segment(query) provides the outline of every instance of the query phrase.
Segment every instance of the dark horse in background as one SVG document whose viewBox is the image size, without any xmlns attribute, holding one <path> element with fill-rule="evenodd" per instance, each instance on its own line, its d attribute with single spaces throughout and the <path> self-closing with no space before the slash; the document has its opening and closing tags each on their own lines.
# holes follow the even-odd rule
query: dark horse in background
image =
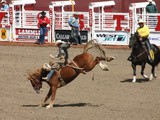
<svg viewBox="0 0 160 120">
<path fill-rule="evenodd" d="M 134 34 L 132 34 L 130 40 L 129 47 L 132 48 L 131 56 L 132 60 L 131 58 L 131 63 L 133 70 L 133 78 L 132 82 L 136 82 L 136 66 L 139 65 L 141 66 L 141 74 L 144 78 L 148 78 L 148 76 L 144 74 L 144 71 L 146 63 L 147 63 L 152 66 L 151 70 L 151 74 L 149 80 L 152 80 L 154 76 L 154 78 L 156 78 L 155 67 L 159 64 L 160 60 L 160 50 L 155 44 L 151 44 L 151 47 L 153 51 L 154 55 L 154 60 L 151 64 L 148 59 L 148 54 L 147 49 L 144 42 L 140 41 L 139 38 L 138 34 L 136 33 Z"/>
<path fill-rule="evenodd" d="M 42 68 L 35 71 L 36 72 L 30 73 L 28 78 L 30 81 L 34 90 L 38 93 L 39 93 L 42 87 L 42 81 L 47 82 L 50 87 L 50 88 L 47 95 L 44 100 L 40 106 L 44 106 L 46 102 L 50 97 L 51 99 L 49 105 L 45 107 L 48 109 L 53 107 L 54 102 L 57 89 L 69 83 L 75 79 L 80 73 L 85 73 L 91 71 L 98 63 L 103 70 L 108 70 L 106 64 L 102 64 L 101 61 L 110 61 L 114 59 L 114 57 L 106 57 L 105 51 L 103 50 L 99 44 L 98 44 L 93 40 L 89 41 L 84 48 L 84 52 L 83 53 L 76 56 L 74 58 L 69 64 L 63 67 L 59 70 L 56 70 L 54 74 L 49 81 L 46 81 L 42 80 L 42 76 L 47 76 L 46 75 L 47 73 L 44 75 L 44 72 Z M 93 48 L 95 48 L 98 50 L 100 54 L 99 56 L 95 56 L 95 59 L 94 56 L 90 53 L 88 51 Z"/>
</svg>

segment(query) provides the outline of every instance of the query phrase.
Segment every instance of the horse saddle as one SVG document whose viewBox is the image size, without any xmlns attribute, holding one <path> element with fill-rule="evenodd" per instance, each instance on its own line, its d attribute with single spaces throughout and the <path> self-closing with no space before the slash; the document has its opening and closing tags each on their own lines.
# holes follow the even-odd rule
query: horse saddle
<svg viewBox="0 0 160 120">
<path fill-rule="evenodd" d="M 143 46 L 147 49 L 148 53 L 148 59 L 149 57 L 150 61 L 153 61 L 155 57 L 154 54 L 156 50 L 153 44 L 150 44 L 150 51 L 149 49 L 145 43 L 146 42 L 142 42 Z"/>
</svg>

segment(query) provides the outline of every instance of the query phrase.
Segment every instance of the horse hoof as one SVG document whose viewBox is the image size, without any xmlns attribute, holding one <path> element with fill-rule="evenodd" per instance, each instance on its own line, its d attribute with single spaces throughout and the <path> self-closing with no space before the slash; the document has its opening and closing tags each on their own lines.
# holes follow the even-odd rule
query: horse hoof
<svg viewBox="0 0 160 120">
<path fill-rule="evenodd" d="M 157 78 L 157 75 L 155 74 L 152 76 L 155 78 Z"/>
<path fill-rule="evenodd" d="M 51 109 L 52 107 L 53 106 L 50 105 L 46 106 L 46 109 Z"/>
<path fill-rule="evenodd" d="M 133 76 L 132 84 L 133 83 L 137 82 L 136 81 L 136 76 Z"/>
<path fill-rule="evenodd" d="M 133 80 L 132 79 L 132 83 L 135 83 L 137 81 Z"/>
<path fill-rule="evenodd" d="M 109 62 L 115 59 L 116 58 L 112 56 L 108 58 L 107 59 L 108 63 Z"/>
<path fill-rule="evenodd" d="M 151 74 L 149 80 L 152 80 L 153 78 L 153 74 Z"/>
<path fill-rule="evenodd" d="M 39 107 L 43 107 L 45 105 L 41 104 L 39 105 L 37 106 Z"/>
<path fill-rule="evenodd" d="M 146 79 L 148 79 L 148 76 L 144 74 L 143 73 L 143 77 Z"/>
<path fill-rule="evenodd" d="M 109 71 L 109 69 L 107 68 L 105 68 L 104 71 Z"/>
</svg>

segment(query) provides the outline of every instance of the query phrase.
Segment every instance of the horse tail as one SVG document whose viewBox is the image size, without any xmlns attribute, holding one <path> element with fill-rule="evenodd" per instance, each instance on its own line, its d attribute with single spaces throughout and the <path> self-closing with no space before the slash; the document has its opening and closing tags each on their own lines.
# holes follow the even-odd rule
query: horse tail
<svg viewBox="0 0 160 120">
<path fill-rule="evenodd" d="M 88 50 L 94 47 L 95 47 L 95 43 L 97 43 L 96 39 L 92 39 L 94 40 L 91 40 L 88 42 L 87 43 L 84 47 L 84 49 L 83 53 L 87 53 Z"/>
<path fill-rule="evenodd" d="M 96 39 L 92 39 L 94 40 L 90 40 L 84 47 L 84 52 L 82 53 L 87 53 L 89 50 L 94 48 L 94 51 L 95 49 L 97 53 L 102 57 L 106 59 L 107 59 L 105 50 L 104 49 L 97 41 Z"/>
<path fill-rule="evenodd" d="M 154 52 L 155 50 L 155 55 L 154 53 L 156 61 L 156 65 L 157 67 L 160 62 L 160 51 L 159 47 L 154 44 L 153 45 L 155 49 Z"/>
</svg>

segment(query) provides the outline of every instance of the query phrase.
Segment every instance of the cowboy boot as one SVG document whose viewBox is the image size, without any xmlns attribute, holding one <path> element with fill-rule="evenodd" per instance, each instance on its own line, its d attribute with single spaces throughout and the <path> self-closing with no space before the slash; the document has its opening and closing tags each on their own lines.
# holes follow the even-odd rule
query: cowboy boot
<svg viewBox="0 0 160 120">
<path fill-rule="evenodd" d="M 132 59 L 131 55 L 130 55 L 127 60 L 130 61 L 132 61 Z"/>
</svg>

